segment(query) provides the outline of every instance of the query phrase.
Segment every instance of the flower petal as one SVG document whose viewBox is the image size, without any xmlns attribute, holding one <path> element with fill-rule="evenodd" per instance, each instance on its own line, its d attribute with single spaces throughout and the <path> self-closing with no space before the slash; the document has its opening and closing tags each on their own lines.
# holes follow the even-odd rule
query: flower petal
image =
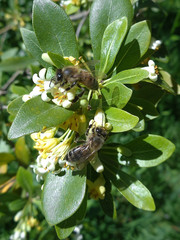
<svg viewBox="0 0 180 240">
<path fill-rule="evenodd" d="M 69 108 L 72 104 L 73 103 L 68 100 L 66 100 L 62 102 L 62 106 L 65 108 Z"/>
<path fill-rule="evenodd" d="M 29 94 L 25 94 L 24 96 L 23 94 L 22 101 L 25 102 L 31 99 L 30 95 Z"/>
<path fill-rule="evenodd" d="M 46 68 L 44 68 L 39 71 L 39 76 L 41 80 L 45 80 L 45 78 Z"/>
<path fill-rule="evenodd" d="M 47 92 L 45 90 L 41 95 L 41 99 L 46 102 L 49 102 L 51 99 L 47 96 Z"/>
<path fill-rule="evenodd" d="M 38 82 L 40 79 L 37 74 L 34 74 L 32 78 L 33 82 L 36 84 L 40 83 Z"/>
</svg>

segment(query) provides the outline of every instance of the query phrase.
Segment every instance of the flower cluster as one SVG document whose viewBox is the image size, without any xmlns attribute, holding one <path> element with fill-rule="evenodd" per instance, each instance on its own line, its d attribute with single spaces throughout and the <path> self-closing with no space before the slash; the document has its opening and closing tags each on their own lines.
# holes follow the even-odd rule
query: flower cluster
<svg viewBox="0 0 180 240">
<path fill-rule="evenodd" d="M 46 69 L 44 68 L 40 70 L 38 75 L 36 74 L 33 75 L 33 81 L 36 85 L 30 93 L 30 94 L 23 95 L 22 100 L 25 102 L 34 97 L 41 95 L 41 99 L 46 102 L 48 102 L 52 100 L 55 104 L 61 106 L 65 108 L 69 108 L 71 105 L 76 93 L 77 89 L 78 88 L 69 89 L 71 90 L 66 91 L 66 89 L 59 86 L 59 84 L 55 85 L 51 80 L 52 79 L 46 79 Z M 49 97 L 48 95 L 49 93 Z"/>
<path fill-rule="evenodd" d="M 64 167 L 65 161 L 62 161 L 69 150 L 72 142 L 73 137 L 72 135 L 72 131 L 68 129 L 63 135 L 59 138 L 54 137 L 55 134 L 57 130 L 56 128 L 52 128 L 50 129 L 45 129 L 44 132 L 35 133 L 31 134 L 32 139 L 36 142 L 35 146 L 33 147 L 36 148 L 39 152 L 39 154 L 36 160 L 36 164 L 32 166 L 34 171 L 37 175 L 36 176 L 37 181 L 43 180 L 44 176 L 47 172 L 52 172 L 57 173 L 60 171 L 60 167 Z"/>
<path fill-rule="evenodd" d="M 30 232 L 33 227 L 36 227 L 40 232 L 41 228 L 37 219 L 31 216 L 30 217 L 24 216 L 23 210 L 22 210 L 18 212 L 17 212 L 14 218 L 14 221 L 18 223 L 15 229 L 14 230 L 13 234 L 10 236 L 10 240 L 23 240 L 27 239 L 27 233 Z"/>
<path fill-rule="evenodd" d="M 56 105 L 61 106 L 65 108 L 69 108 L 72 104 L 73 100 L 75 99 L 76 93 L 78 89 L 77 87 L 70 88 L 67 92 L 66 87 L 62 87 L 61 88 L 60 83 L 56 84 L 52 81 L 52 76 L 51 78 L 47 77 L 47 72 L 46 68 L 44 68 L 39 71 L 39 74 L 34 74 L 32 78 L 33 81 L 36 85 L 30 93 L 28 94 L 23 95 L 22 100 L 25 102 L 36 96 L 41 96 L 42 101 L 48 102 L 52 100 Z M 69 61 L 75 66 L 79 64 L 79 61 L 74 58 L 70 56 L 71 57 L 64 57 L 64 59 Z M 45 52 L 42 56 L 43 59 L 48 62 L 52 64 L 54 64 Z"/>
</svg>

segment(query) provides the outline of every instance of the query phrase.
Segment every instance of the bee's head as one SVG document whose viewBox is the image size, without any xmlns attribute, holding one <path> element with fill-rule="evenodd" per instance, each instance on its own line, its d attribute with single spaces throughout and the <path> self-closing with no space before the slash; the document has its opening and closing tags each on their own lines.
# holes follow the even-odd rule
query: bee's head
<svg viewBox="0 0 180 240">
<path fill-rule="evenodd" d="M 102 127 L 98 127 L 95 129 L 97 136 L 101 137 L 102 136 L 105 140 L 107 138 L 107 134 L 108 135 L 106 130 L 104 130 L 106 129 Z"/>
<path fill-rule="evenodd" d="M 57 81 L 62 81 L 63 77 L 62 69 L 57 69 L 56 74 Z"/>
</svg>

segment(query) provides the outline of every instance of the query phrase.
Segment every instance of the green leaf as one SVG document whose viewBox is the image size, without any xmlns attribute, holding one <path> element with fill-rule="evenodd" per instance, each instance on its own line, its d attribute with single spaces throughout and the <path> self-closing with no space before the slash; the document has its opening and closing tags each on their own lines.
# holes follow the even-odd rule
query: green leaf
<svg viewBox="0 0 180 240">
<path fill-rule="evenodd" d="M 61 55 L 50 52 L 48 52 L 48 55 L 54 64 L 57 68 L 61 69 L 65 66 L 68 66 L 73 64 L 69 61 L 64 59 L 62 55 L 61 57 Z"/>
<path fill-rule="evenodd" d="M 150 101 L 139 98 L 132 97 L 130 101 L 132 103 L 138 106 L 139 108 L 146 118 L 151 120 L 157 117 L 158 117 L 159 114 L 158 111 L 157 111 L 155 106 Z"/>
<path fill-rule="evenodd" d="M 73 113 L 72 111 L 63 108 L 51 103 L 43 102 L 40 97 L 36 97 L 29 100 L 23 104 L 16 116 L 13 123 L 12 124 L 8 134 L 8 138 L 11 139 L 17 138 L 21 136 L 35 132 L 41 131 L 44 126 L 49 127 L 57 126 L 67 120 Z"/>
<path fill-rule="evenodd" d="M 84 198 L 86 189 L 86 181 L 85 170 L 84 170 L 80 172 L 76 172 L 75 175 L 72 171 L 68 170 L 63 174 L 65 175 L 60 176 L 54 175 L 50 173 L 47 175 L 44 186 L 42 196 L 42 204 L 45 217 L 47 221 L 50 225 L 54 225 L 62 222 L 72 216 L 77 210 L 80 206 Z"/>
<path fill-rule="evenodd" d="M 3 61 L 0 64 L 0 71 L 6 71 L 4 72 L 15 71 L 21 70 L 25 68 L 26 68 L 26 67 L 34 62 L 34 61 L 35 60 L 30 57 L 24 56 L 26 57 L 13 57 Z"/>
<path fill-rule="evenodd" d="M 1 152 L 0 155 L 0 166 L 6 164 L 7 164 L 12 161 L 15 160 L 15 157 L 10 153 Z"/>
<path fill-rule="evenodd" d="M 125 106 L 124 110 L 138 117 L 139 118 L 139 122 L 137 124 L 133 129 L 134 131 L 139 132 L 144 130 L 145 126 L 145 122 L 144 117 L 143 115 L 138 107 L 139 106 L 137 106 L 133 104 L 129 103 Z"/>
<path fill-rule="evenodd" d="M 101 48 L 100 63 L 100 67 L 99 71 L 103 73 L 107 73 L 110 70 L 114 63 L 115 59 L 116 56 L 118 52 L 122 42 L 126 34 L 127 30 L 127 19 L 126 17 L 122 17 L 121 19 L 116 20 L 107 26 L 103 35 Z"/>
<path fill-rule="evenodd" d="M 149 191 L 140 181 L 124 172 L 120 170 L 119 171 L 119 167 L 114 167 L 110 162 L 106 161 L 105 163 L 104 161 L 105 167 L 105 176 L 111 180 L 113 184 L 124 197 L 133 205 L 138 208 L 149 211 L 153 211 L 155 210 L 155 206 L 154 201 L 150 192 Z"/>
<path fill-rule="evenodd" d="M 98 60 L 100 59 L 101 45 L 102 40 L 104 32 L 107 26 L 113 22 L 114 21 L 123 17 L 127 17 L 128 23 L 129 27 L 130 26 L 132 21 L 133 15 L 133 9 L 130 0 L 95 0 L 92 5 L 90 13 L 90 33 L 92 44 L 93 51 L 94 55 L 94 59 Z"/>
<path fill-rule="evenodd" d="M 126 69 L 131 68 L 136 66 L 140 59 L 146 52 L 148 49 L 151 39 L 151 35 L 149 23 L 150 22 L 144 21 L 135 24 L 131 27 L 124 43 L 121 47 L 116 59 L 115 66 L 116 64 L 116 71 L 119 72 Z"/>
<path fill-rule="evenodd" d="M 127 157 L 121 156 L 120 161 L 124 161 L 129 163 L 133 165 L 137 165 L 140 167 L 152 167 L 156 166 L 160 164 L 166 160 L 171 156 L 175 149 L 175 145 L 167 139 L 163 137 L 157 135 L 153 135 L 149 134 L 150 135 L 145 135 L 141 136 L 130 142 L 124 146 L 131 150 L 132 154 L 131 156 Z"/>
<path fill-rule="evenodd" d="M 24 189 L 30 194 L 30 196 L 32 195 L 33 187 L 33 180 L 32 173 L 28 170 L 27 170 L 22 167 L 21 166 L 18 170 L 16 177 L 16 179 L 19 185 Z"/>
<path fill-rule="evenodd" d="M 149 74 L 147 71 L 140 68 L 136 68 L 132 69 L 126 70 L 120 72 L 114 76 L 109 80 L 107 80 L 111 82 L 115 82 L 119 81 L 124 84 L 134 84 L 139 82 L 142 81 L 142 80 L 147 78 Z"/>
<path fill-rule="evenodd" d="M 116 217 L 116 210 L 115 205 L 113 201 L 113 198 L 111 192 L 111 185 L 110 180 L 109 182 L 107 178 L 106 180 L 105 187 L 106 188 L 105 197 L 103 200 L 99 199 L 99 200 L 101 207 L 105 214 L 109 216 L 110 217 L 115 219 Z"/>
<path fill-rule="evenodd" d="M 157 104 L 164 94 L 164 91 L 159 87 L 151 83 L 146 82 L 142 82 L 140 86 L 137 89 L 136 87 L 136 91 L 133 91 L 133 97 L 138 98 L 142 98 L 150 102 L 155 105 Z"/>
<path fill-rule="evenodd" d="M 107 105 L 112 106 L 119 108 L 123 108 L 127 103 L 130 99 L 132 94 L 132 90 L 119 82 L 116 82 L 114 83 L 109 82 L 105 84 L 101 91 L 103 96 L 104 97 L 107 104 Z"/>
<path fill-rule="evenodd" d="M 25 205 L 27 202 L 27 200 L 25 199 L 16 199 L 18 200 L 11 201 L 8 207 L 9 207 L 10 211 L 17 211 L 22 210 Z"/>
<path fill-rule="evenodd" d="M 163 71 L 159 71 L 159 73 L 158 80 L 155 82 L 153 83 L 159 86 L 163 89 L 170 93 L 175 95 L 175 93 L 172 87 L 168 85 L 170 84 L 166 83 L 168 82 L 167 79 L 168 74 L 167 76 L 166 72 Z"/>
<path fill-rule="evenodd" d="M 105 111 L 106 116 L 109 123 L 111 123 L 112 127 L 113 127 L 112 132 L 122 132 L 127 131 L 135 127 L 138 122 L 139 118 L 138 117 L 131 114 L 123 110 L 116 108 L 112 107 L 106 110 Z"/>
<path fill-rule="evenodd" d="M 64 56 L 72 56 L 76 58 L 79 56 L 75 34 L 72 24 L 69 18 L 63 9 L 57 4 L 50 0 L 34 0 L 33 11 L 33 24 L 36 36 L 39 42 L 41 49 L 45 52 L 49 51 Z"/>
<path fill-rule="evenodd" d="M 16 47 L 12 48 L 11 48 L 7 50 L 2 52 L 1 56 L 1 60 L 3 61 L 12 57 L 16 56 L 18 52 L 19 49 Z"/>
<path fill-rule="evenodd" d="M 23 94 L 28 94 L 29 92 L 26 88 L 22 86 L 18 86 L 13 84 L 14 85 L 11 85 L 10 89 L 12 93 L 16 94 L 20 96 L 25 95 Z"/>
<path fill-rule="evenodd" d="M 40 46 L 39 47 L 39 43 L 34 32 L 24 28 L 19 29 L 21 30 L 21 34 L 26 48 L 29 53 L 33 56 L 33 58 L 37 60 L 43 67 L 48 68 L 50 65 L 44 61 L 43 60 L 41 57 L 43 53 L 43 52 Z"/>
<path fill-rule="evenodd" d="M 74 229 L 77 224 L 84 218 L 86 212 L 87 202 L 87 194 L 85 194 L 85 196 L 80 206 L 76 212 L 69 218 L 55 226 L 56 232 L 59 238 L 60 239 L 64 239 L 68 237 Z"/>
<path fill-rule="evenodd" d="M 10 114 L 15 115 L 16 115 L 20 108 L 23 104 L 24 102 L 22 100 L 22 96 L 19 97 L 15 99 L 11 102 L 10 103 L 8 106 L 8 109 L 7 109 Z"/>
<path fill-rule="evenodd" d="M 15 145 L 15 153 L 18 160 L 22 163 L 28 165 L 28 164 L 30 161 L 30 152 L 25 142 L 25 138 L 23 137 L 22 137 L 18 139 Z"/>
</svg>

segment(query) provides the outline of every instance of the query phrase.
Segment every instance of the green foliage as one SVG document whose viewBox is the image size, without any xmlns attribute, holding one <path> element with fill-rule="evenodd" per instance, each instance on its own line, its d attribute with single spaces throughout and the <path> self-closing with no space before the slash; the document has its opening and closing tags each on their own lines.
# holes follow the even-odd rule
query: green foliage
<svg viewBox="0 0 180 240">
<path fill-rule="evenodd" d="M 89 20 L 91 40 L 88 34 L 88 22 L 84 16 L 82 21 L 76 20 L 71 22 L 67 15 L 83 9 L 88 11 L 89 5 L 88 1 L 79 5 L 70 4 L 62 7 L 52 1 L 34 0 L 33 11 L 33 29 L 26 18 L 27 26 L 20 23 L 25 18 L 22 14 L 25 8 L 22 1 L 23 8 L 17 8 L 15 1 L 11 1 L 2 4 L 12 15 L 12 25 L 7 35 L 1 35 L 9 40 L 5 47 L 3 43 L 0 67 L 1 99 L 2 105 L 9 103 L 8 110 L 10 117 L 3 110 L 0 149 L 0 195 L 0 221 L 2 228 L 0 232 L 0 238 L 8 240 L 12 233 L 6 231 L 11 223 L 16 232 L 24 230 L 20 227 L 25 225 L 27 230 L 25 234 L 27 239 L 57 239 L 55 232 L 60 240 L 66 238 L 72 233 L 71 240 L 75 239 L 77 234 L 73 233 L 75 226 L 81 223 L 87 211 L 88 217 L 84 220 L 81 232 L 86 239 L 107 239 L 111 237 L 128 240 L 135 239 L 165 239 L 168 235 L 170 239 L 178 239 L 178 230 L 174 232 L 178 221 L 178 204 L 177 200 L 178 188 L 178 163 L 173 163 L 174 157 L 167 163 L 154 169 L 150 168 L 160 164 L 169 158 L 175 150 L 174 142 L 178 140 L 177 132 L 178 106 L 173 112 L 174 101 L 170 106 L 158 109 L 158 103 L 165 94 L 178 92 L 179 86 L 172 81 L 171 76 L 158 66 L 158 80 L 152 81 L 149 77 L 149 72 L 142 68 L 146 66 L 146 57 L 152 57 L 159 62 L 163 59 L 158 55 L 159 51 L 149 49 L 151 37 L 150 22 L 143 19 L 152 19 L 152 30 L 161 25 L 156 33 L 163 40 L 167 34 L 169 40 L 164 41 L 170 50 L 170 60 L 175 53 L 170 45 L 170 41 L 178 42 L 177 28 L 179 19 L 177 14 L 169 37 L 169 30 L 163 29 L 169 18 L 162 17 L 160 7 L 168 8 L 168 4 L 145 1 L 113 0 L 109 1 L 99 0 L 94 0 L 91 7 Z M 47 70 L 44 81 L 49 88 L 53 86 L 56 70 L 74 64 L 63 57 L 73 56 L 78 60 L 79 48 L 85 58 L 99 60 L 95 66 L 99 87 L 98 91 L 90 91 L 86 87 L 82 96 L 79 88 L 76 93 L 80 98 L 69 109 L 53 104 L 54 92 L 48 91 L 49 102 L 45 102 L 39 97 L 33 98 L 24 103 L 21 95 L 28 94 L 32 89 L 29 79 L 30 73 L 27 69 L 22 72 L 18 70 L 31 67 L 31 75 L 37 73 L 43 65 Z M 65 145 L 69 150 L 77 145 L 75 136 L 76 132 L 84 139 L 84 134 L 90 120 L 96 116 L 96 109 L 101 109 L 105 114 L 105 122 L 111 125 L 105 130 L 108 134 L 107 140 L 98 152 L 99 158 L 105 170 L 101 173 L 93 171 L 86 174 L 86 166 L 80 171 L 73 171 L 65 169 L 67 162 L 60 163 L 66 151 Z M 105 187 L 105 194 L 99 201 L 103 214 L 96 203 L 88 199 L 94 195 L 86 179 L 94 184 L 93 190 L 97 190 L 95 183 L 102 176 L 105 182 L 98 187 Z M 29 169 L 25 169 L 30 163 L 38 180 L 45 181 L 40 203 L 40 186 Z M 32 56 L 26 56 L 18 31 L 15 39 L 18 44 L 13 43 L 16 26 L 21 27 L 21 33 L 27 52 Z M 31 160 L 37 157 L 32 141 L 27 135 L 40 131 L 33 140 L 39 139 L 35 144 L 35 148 L 39 151 L 37 160 L 31 164 Z M 153 193 L 157 208 L 157 213 L 143 212 L 128 205 L 126 200 L 139 209 L 150 211 L 155 211 L 155 204 L 150 191 Z M 11 89 L 5 84 L 11 76 L 10 71 L 15 71 L 15 82 L 11 79 Z M 57 129 L 51 137 L 52 143 L 48 141 L 46 130 L 52 132 L 51 127 Z M 56 156 L 50 160 L 55 162 L 55 169 L 47 161 L 54 153 L 56 146 Z M 4 13 L 0 13 L 3 20 L 0 26 L 5 23 L 10 24 Z M 20 216 L 15 227 L 12 217 L 15 213 Z M 41 211 L 50 225 L 55 225 L 55 231 L 47 225 Z M 177 67 L 170 61 L 169 67 L 171 72 Z M 38 221 L 31 225 L 31 216 Z M 132 26 L 133 11 L 133 1 L 135 15 Z M 151 119 L 155 119 L 155 127 L 151 124 Z M 77 27 L 76 37 L 73 26 Z M 54 140 L 59 142 L 54 148 Z M 157 16 L 154 10 L 161 13 Z M 9 123 L 13 120 L 9 131 Z M 80 105 L 86 99 L 87 103 Z M 66 125 L 71 129 L 66 131 Z M 90 41 L 92 45 L 93 55 L 91 50 Z M 168 116 L 168 120 L 161 120 Z M 118 192 L 125 197 L 121 198 Z M 30 7 L 26 2 L 28 11 Z M 114 218 L 113 223 L 109 217 Z M 15 25 L 16 15 L 18 20 Z M 100 216 L 95 216 L 98 211 Z M 178 63 L 178 57 L 174 57 Z M 43 148 L 40 143 L 45 144 Z M 166 67 L 161 63 L 161 67 Z M 60 87 L 55 84 L 55 88 Z M 87 68 L 91 70 L 88 64 Z M 17 140 L 11 140 L 21 137 Z"/>
<path fill-rule="evenodd" d="M 77 210 L 82 202 L 85 195 L 86 189 L 86 181 L 85 172 L 75 174 L 75 175 L 70 171 L 61 174 L 65 174 L 62 176 L 54 176 L 53 174 L 49 174 L 46 178 L 45 184 L 43 190 L 42 201 L 43 211 L 45 215 L 46 219 L 50 225 L 55 225 L 62 222 L 73 215 Z M 68 188 L 70 193 L 69 195 L 68 193 Z"/>
<path fill-rule="evenodd" d="M 94 59 L 100 59 L 101 46 L 101 42 L 103 37 L 104 32 L 108 25 L 112 23 L 114 21 L 121 18 L 122 17 L 127 17 L 129 27 L 131 23 L 133 15 L 133 11 L 132 6 L 129 0 L 105 0 L 103 1 L 99 0 L 95 0 L 91 8 L 90 17 L 90 32 L 92 44 L 93 51 L 94 55 Z"/>
<path fill-rule="evenodd" d="M 49 127 L 60 124 L 70 117 L 73 113 L 73 112 L 48 103 L 42 102 L 42 100 L 38 97 L 34 98 L 27 102 L 23 104 L 18 113 L 11 127 L 8 135 L 10 139 L 12 139 L 17 138 L 26 134 L 32 133 L 35 132 L 40 131 L 44 126 Z"/>
<path fill-rule="evenodd" d="M 54 53 L 58 53 L 63 56 L 73 56 L 78 59 L 78 50 L 73 27 L 68 17 L 62 8 L 57 5 L 51 1 L 47 0 L 35 0 L 33 7 L 33 23 L 35 34 L 44 53 L 49 51 Z"/>
</svg>

